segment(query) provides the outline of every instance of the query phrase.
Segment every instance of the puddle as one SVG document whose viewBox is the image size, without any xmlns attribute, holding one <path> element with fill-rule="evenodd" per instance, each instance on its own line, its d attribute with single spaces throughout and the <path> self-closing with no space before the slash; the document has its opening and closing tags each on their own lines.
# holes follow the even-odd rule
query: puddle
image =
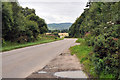
<svg viewBox="0 0 120 80">
<path fill-rule="evenodd" d="M 39 71 L 38 74 L 48 73 L 46 71 Z"/>
<path fill-rule="evenodd" d="M 54 75 L 58 77 L 65 78 L 87 78 L 86 74 L 82 71 L 65 71 L 61 72 L 56 72 Z"/>
</svg>

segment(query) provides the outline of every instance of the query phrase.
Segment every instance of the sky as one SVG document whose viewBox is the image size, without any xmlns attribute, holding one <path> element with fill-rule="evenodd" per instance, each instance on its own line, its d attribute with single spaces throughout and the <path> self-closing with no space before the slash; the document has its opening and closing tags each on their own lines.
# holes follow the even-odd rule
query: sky
<svg viewBox="0 0 120 80">
<path fill-rule="evenodd" d="M 37 15 L 42 18 L 45 19 L 46 23 L 63 23 L 67 22 L 74 23 L 77 17 L 78 17 L 82 14 L 84 10 L 88 0 L 18 0 L 20 5 L 21 6 L 25 8 L 26 7 L 28 7 L 32 9 L 32 8 L 36 10 L 36 15 Z"/>
</svg>

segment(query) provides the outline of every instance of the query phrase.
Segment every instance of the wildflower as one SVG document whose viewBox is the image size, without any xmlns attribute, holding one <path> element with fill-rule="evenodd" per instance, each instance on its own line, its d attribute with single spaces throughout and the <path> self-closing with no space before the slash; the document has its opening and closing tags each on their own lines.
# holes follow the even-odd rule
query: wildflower
<svg viewBox="0 0 120 80">
<path fill-rule="evenodd" d="M 113 40 L 118 41 L 118 38 L 113 38 Z"/>
</svg>

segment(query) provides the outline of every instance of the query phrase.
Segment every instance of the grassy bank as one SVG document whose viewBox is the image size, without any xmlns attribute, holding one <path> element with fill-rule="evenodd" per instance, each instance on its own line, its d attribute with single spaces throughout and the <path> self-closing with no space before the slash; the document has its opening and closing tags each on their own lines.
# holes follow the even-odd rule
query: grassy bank
<svg viewBox="0 0 120 80">
<path fill-rule="evenodd" d="M 88 39 L 83 39 L 79 38 L 76 42 L 80 43 L 80 45 L 77 45 L 70 48 L 72 56 L 74 54 L 79 58 L 80 62 L 80 63 L 84 65 L 83 68 L 83 69 L 88 75 L 88 76 L 93 78 L 97 78 L 104 79 L 102 78 L 106 79 L 106 78 L 111 80 L 115 80 L 116 76 L 116 74 L 115 73 L 111 73 L 107 72 L 105 74 L 105 69 L 104 68 L 106 67 L 106 63 L 105 63 L 104 59 L 99 59 L 99 58 L 95 56 L 95 50 L 94 52 L 95 48 L 94 46 L 88 46 L 88 44 L 86 40 L 90 40 Z M 117 63 L 113 63 L 113 65 L 116 64 L 118 64 L 118 58 L 114 59 L 117 60 L 115 62 Z M 115 71 L 115 68 L 113 67 L 111 68 L 107 68 L 110 69 L 114 69 Z M 110 57 L 106 58 L 108 57 L 104 58 L 108 60 L 109 58 Z M 99 69 L 99 72 L 96 70 Z M 100 67 L 103 66 L 102 68 Z M 112 58 L 111 59 L 112 61 Z M 100 61 L 97 61 L 98 60 Z"/>
<path fill-rule="evenodd" d="M 84 65 L 84 71 L 90 75 L 95 76 L 97 75 L 93 73 L 95 72 L 93 71 L 91 71 L 93 67 L 92 64 L 92 62 L 90 60 L 90 56 L 88 56 L 92 53 L 93 47 L 89 46 L 88 47 L 84 39 L 79 38 L 76 42 L 81 44 L 79 45 L 77 45 L 70 48 L 71 54 L 73 55 L 74 54 L 79 58 L 80 62 L 80 63 Z"/>
<path fill-rule="evenodd" d="M 10 42 L 6 41 L 5 44 L 2 45 L 2 49 L 0 49 L 4 52 L 5 51 L 9 51 L 15 49 L 26 47 L 40 44 L 45 43 L 51 42 L 59 40 L 63 40 L 62 39 L 50 36 L 43 36 L 37 40 L 33 42 L 20 43 L 14 42 Z"/>
</svg>

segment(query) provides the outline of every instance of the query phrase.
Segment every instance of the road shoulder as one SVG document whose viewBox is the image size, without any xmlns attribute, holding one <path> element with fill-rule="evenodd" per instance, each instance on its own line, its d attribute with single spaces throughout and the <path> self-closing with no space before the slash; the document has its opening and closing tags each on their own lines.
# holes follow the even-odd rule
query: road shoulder
<svg viewBox="0 0 120 80">
<path fill-rule="evenodd" d="M 81 65 L 77 57 L 75 56 L 77 55 L 71 55 L 69 50 L 68 50 L 66 51 L 65 51 L 58 56 L 47 64 L 44 68 L 40 70 L 35 72 L 29 76 L 27 77 L 30 78 L 57 78 L 59 77 L 55 76 L 54 75 L 55 72 L 68 71 L 82 71 L 82 63 Z"/>
</svg>

